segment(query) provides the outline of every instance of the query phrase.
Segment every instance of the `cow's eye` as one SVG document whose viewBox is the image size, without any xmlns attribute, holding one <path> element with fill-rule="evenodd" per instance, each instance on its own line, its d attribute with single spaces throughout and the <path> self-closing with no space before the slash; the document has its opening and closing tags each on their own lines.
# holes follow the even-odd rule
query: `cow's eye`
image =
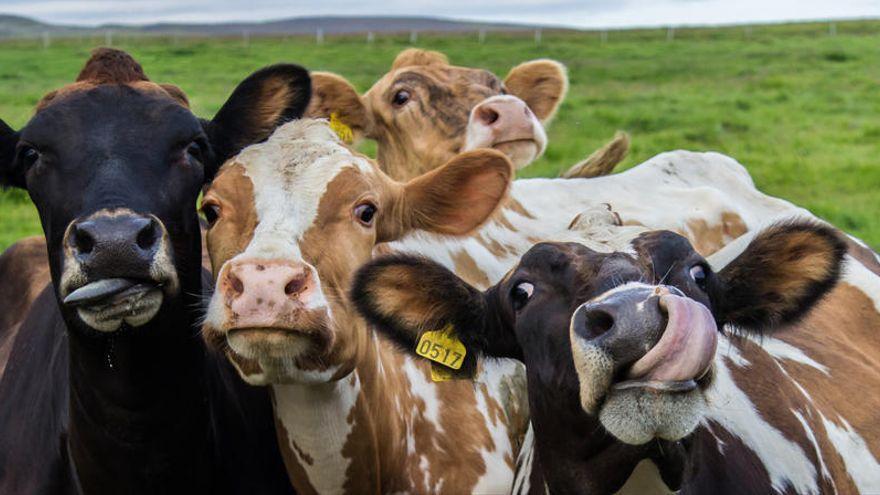
<svg viewBox="0 0 880 495">
<path fill-rule="evenodd" d="M 519 311 L 521 309 L 525 306 L 532 295 L 534 291 L 534 285 L 528 282 L 521 282 L 514 287 L 511 292 L 511 299 L 515 310 Z"/>
<path fill-rule="evenodd" d="M 378 208 L 372 202 L 365 202 L 357 205 L 354 210 L 354 216 L 359 222 L 365 226 L 371 226 Z"/>
<path fill-rule="evenodd" d="M 700 264 L 692 266 L 689 272 L 692 279 L 697 285 L 701 290 L 705 291 L 707 287 L 707 277 L 706 270 L 704 266 Z"/>
<path fill-rule="evenodd" d="M 209 228 L 213 227 L 219 218 L 220 214 L 220 207 L 218 204 L 211 202 L 206 202 L 202 204 L 200 209 L 207 223 Z"/>
<path fill-rule="evenodd" d="M 198 141 L 194 141 L 190 143 L 186 150 L 187 154 L 193 159 L 199 162 L 203 162 L 203 147 Z"/>
<path fill-rule="evenodd" d="M 399 90 L 392 96 L 392 104 L 397 107 L 401 107 L 409 101 L 411 96 L 409 91 L 405 90 Z"/>
<path fill-rule="evenodd" d="M 20 159 L 24 167 L 28 168 L 35 164 L 39 159 L 41 155 L 39 151 L 35 148 L 28 145 L 26 145 L 21 148 L 20 152 Z"/>
</svg>

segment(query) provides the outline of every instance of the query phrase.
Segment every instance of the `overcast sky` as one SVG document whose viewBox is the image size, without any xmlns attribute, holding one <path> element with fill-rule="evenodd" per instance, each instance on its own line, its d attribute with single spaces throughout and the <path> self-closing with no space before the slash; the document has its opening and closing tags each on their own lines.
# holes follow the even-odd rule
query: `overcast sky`
<svg viewBox="0 0 880 495">
<path fill-rule="evenodd" d="M 880 0 L 567 0 L 324 0 L 318 1 L 244 0 L 0 0 L 0 13 L 19 14 L 54 23 L 82 24 L 93 25 L 110 22 L 147 23 L 162 21 L 209 22 L 241 20 L 252 21 L 316 15 L 427 15 L 476 20 L 550 24 L 583 27 L 617 27 L 659 25 L 710 24 L 866 17 L 880 17 Z"/>
</svg>

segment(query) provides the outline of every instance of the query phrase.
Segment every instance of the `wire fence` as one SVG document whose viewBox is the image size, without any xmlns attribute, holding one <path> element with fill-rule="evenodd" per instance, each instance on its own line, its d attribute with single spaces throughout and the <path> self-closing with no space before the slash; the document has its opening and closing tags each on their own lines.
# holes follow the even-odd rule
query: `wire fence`
<svg viewBox="0 0 880 495">
<path fill-rule="evenodd" d="M 43 31 L 20 34 L 0 33 L 0 43 L 34 43 L 46 49 L 59 42 L 89 45 L 135 44 L 141 41 L 157 42 L 162 41 L 172 44 L 215 39 L 239 39 L 245 47 L 257 40 L 270 39 L 286 42 L 323 44 L 342 43 L 350 44 L 359 42 L 368 45 L 384 42 L 418 45 L 420 39 L 453 38 L 470 40 L 482 44 L 513 38 L 532 39 L 537 46 L 557 38 L 575 36 L 593 40 L 601 45 L 619 42 L 648 41 L 665 41 L 671 43 L 681 40 L 750 40 L 759 41 L 770 37 L 795 36 L 859 36 L 880 34 L 880 20 L 857 20 L 782 24 L 765 24 L 740 26 L 690 27 L 669 26 L 656 28 L 575 30 L 538 28 L 534 29 L 486 29 L 442 31 L 418 30 L 388 32 L 368 31 L 356 33 L 325 32 L 321 27 L 310 33 L 298 32 L 262 32 L 247 30 L 209 34 L 201 32 L 175 31 L 151 32 L 123 29 L 106 29 L 72 32 Z"/>
</svg>

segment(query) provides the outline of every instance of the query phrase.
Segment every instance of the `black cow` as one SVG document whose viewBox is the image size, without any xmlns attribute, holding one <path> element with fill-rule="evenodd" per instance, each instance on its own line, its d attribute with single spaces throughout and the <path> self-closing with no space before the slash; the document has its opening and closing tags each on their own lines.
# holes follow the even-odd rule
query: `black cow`
<svg viewBox="0 0 880 495">
<path fill-rule="evenodd" d="M 0 493 L 285 493 L 291 490 L 276 444 L 269 397 L 264 390 L 245 386 L 222 357 L 208 353 L 196 329 L 203 283 L 199 224 L 195 204 L 200 190 L 224 161 L 245 146 L 265 139 L 278 124 L 301 115 L 310 98 L 310 79 L 303 67 L 279 64 L 261 70 L 242 81 L 212 121 L 200 120 L 190 112 L 186 98 L 178 88 L 149 82 L 138 63 L 124 52 L 99 48 L 87 62 L 76 82 L 44 96 L 30 122 L 17 133 L 0 121 L 0 185 L 25 188 L 36 205 L 47 242 L 51 283 L 35 300 L 16 337 L 0 387 Z"/>
<path fill-rule="evenodd" d="M 521 453 L 514 492 L 565 493 L 610 494 L 626 487 L 629 493 L 654 493 L 678 490 L 688 493 L 776 493 L 777 483 L 770 474 L 780 472 L 753 452 L 729 425 L 707 414 L 709 391 L 732 384 L 715 384 L 716 343 L 725 324 L 764 334 L 801 318 L 837 281 L 846 247 L 840 236 L 830 227 L 803 222 L 778 224 L 757 235 L 736 259 L 716 274 L 683 236 L 663 231 L 643 233 L 619 252 L 599 253 L 577 243 L 544 243 L 535 245 L 498 284 L 481 293 L 443 267 L 427 259 L 404 255 L 376 259 L 359 271 L 351 294 L 361 312 L 403 348 L 414 354 L 422 332 L 451 326 L 469 355 L 516 358 L 525 362 L 535 449 Z M 742 351 L 749 361 L 751 381 L 788 379 L 773 360 L 753 350 Z M 746 388 L 748 395 L 772 418 L 784 418 L 791 404 Z M 810 458 L 807 448 L 805 458 L 816 478 L 799 479 L 797 473 L 783 473 L 793 488 L 800 482 L 821 484 L 822 459 Z M 744 429 L 761 433 L 763 418 L 745 415 Z M 773 424 L 796 439 L 801 434 L 786 424 Z M 749 409 L 750 405 L 722 401 L 718 407 Z M 778 439 L 769 435 L 759 440 L 770 449 Z M 844 472 L 831 483 L 849 483 Z M 772 458 L 783 467 L 788 460 Z"/>
</svg>

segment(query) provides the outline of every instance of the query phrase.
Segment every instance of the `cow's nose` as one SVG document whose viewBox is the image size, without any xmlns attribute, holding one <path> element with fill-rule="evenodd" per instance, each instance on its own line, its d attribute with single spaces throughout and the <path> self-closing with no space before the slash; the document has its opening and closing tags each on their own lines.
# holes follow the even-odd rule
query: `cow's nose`
<svg viewBox="0 0 880 495">
<path fill-rule="evenodd" d="M 532 129 L 532 112 L 524 102 L 517 98 L 506 98 L 502 99 L 490 99 L 476 106 L 473 111 L 475 123 L 492 128 L 501 133 L 509 132 L 513 135 L 530 133 Z M 531 136 L 517 137 L 510 139 L 524 139 Z"/>
<path fill-rule="evenodd" d="M 616 367 L 622 367 L 634 362 L 643 356 L 656 344 L 663 332 L 666 321 L 666 313 L 659 304 L 661 292 L 657 289 L 640 288 L 614 293 L 599 301 L 586 303 L 577 308 L 572 320 L 572 331 L 583 340 L 599 345 L 614 357 Z"/>
<path fill-rule="evenodd" d="M 254 320 L 254 326 L 272 326 L 267 323 L 277 314 L 299 307 L 308 307 L 315 288 L 313 268 L 303 262 L 245 259 L 231 262 L 218 281 L 219 288 L 226 299 L 226 303 L 241 324 L 246 320 Z"/>
<path fill-rule="evenodd" d="M 156 217 L 132 214 L 108 215 L 95 216 L 76 222 L 71 226 L 68 236 L 71 251 L 87 271 L 120 271 L 124 273 L 113 275 L 144 275 L 143 271 L 147 271 L 155 256 L 162 234 L 161 227 Z"/>
</svg>

